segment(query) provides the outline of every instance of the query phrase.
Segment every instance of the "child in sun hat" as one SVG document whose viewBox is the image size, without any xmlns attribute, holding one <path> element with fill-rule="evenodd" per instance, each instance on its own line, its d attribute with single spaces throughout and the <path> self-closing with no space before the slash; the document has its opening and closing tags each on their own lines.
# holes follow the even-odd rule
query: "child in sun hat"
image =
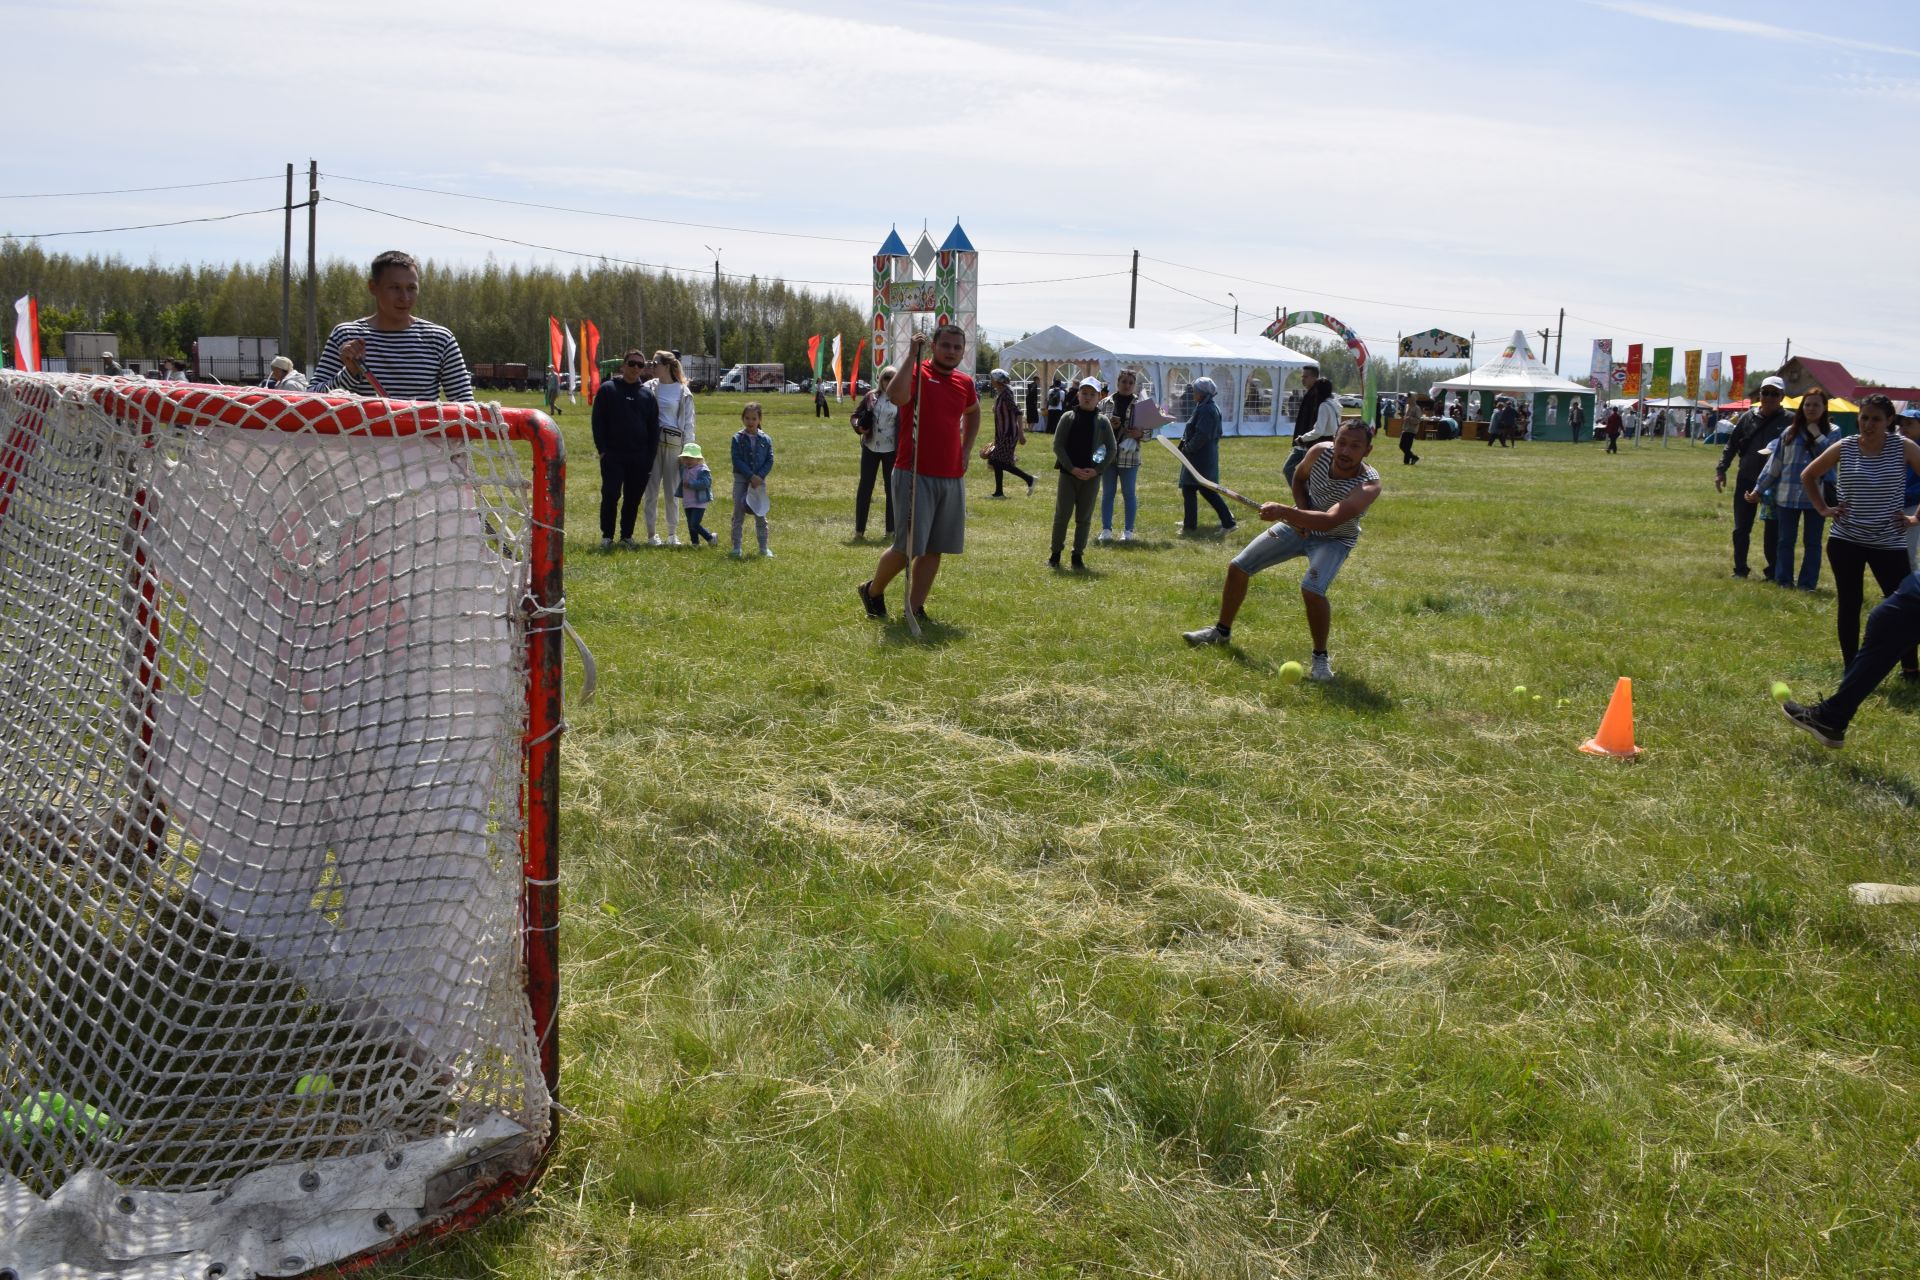
<svg viewBox="0 0 1920 1280">
<path fill-rule="evenodd" d="M 684 445 L 678 458 L 681 472 L 680 496 L 692 545 L 717 544 L 717 536 L 703 525 L 704 513 L 712 498 L 712 473 L 704 460 L 701 448 L 698 444 L 689 442 Z"/>
</svg>

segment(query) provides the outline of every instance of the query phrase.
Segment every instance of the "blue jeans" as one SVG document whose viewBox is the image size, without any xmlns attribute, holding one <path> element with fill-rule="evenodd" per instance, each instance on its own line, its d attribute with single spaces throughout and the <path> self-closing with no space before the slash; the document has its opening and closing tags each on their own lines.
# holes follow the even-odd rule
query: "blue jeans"
<svg viewBox="0 0 1920 1280">
<path fill-rule="evenodd" d="M 1869 615 L 1863 644 L 1848 665 L 1836 693 L 1811 709 L 1817 721 L 1843 732 L 1862 703 L 1920 639 L 1920 573 L 1910 574 L 1893 594 L 1887 596 Z"/>
<path fill-rule="evenodd" d="M 1775 581 L 1782 586 L 1796 586 L 1794 569 L 1796 527 L 1801 535 L 1801 561 L 1797 584 L 1801 589 L 1811 591 L 1818 585 L 1825 524 L 1825 519 L 1812 509 L 1802 509 L 1779 505 L 1776 509 L 1775 523 L 1776 527 Z"/>
<path fill-rule="evenodd" d="M 1138 467 L 1115 467 L 1105 472 L 1101 481 L 1101 526 L 1104 531 L 1111 532 L 1113 520 L 1116 486 L 1124 497 L 1124 528 L 1128 533 L 1134 530 L 1137 511 L 1137 485 Z"/>
</svg>

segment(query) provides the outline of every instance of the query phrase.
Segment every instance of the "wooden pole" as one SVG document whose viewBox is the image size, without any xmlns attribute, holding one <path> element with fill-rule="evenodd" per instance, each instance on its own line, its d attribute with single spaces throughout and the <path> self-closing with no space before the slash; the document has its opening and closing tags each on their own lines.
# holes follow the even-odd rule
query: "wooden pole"
<svg viewBox="0 0 1920 1280">
<path fill-rule="evenodd" d="M 303 353 L 305 368 L 311 371 L 317 363 L 319 354 L 317 332 L 317 298 L 316 231 L 318 198 L 317 181 L 317 161 L 310 160 L 308 179 L 309 184 L 307 207 L 308 215 L 305 342 Z"/>
<path fill-rule="evenodd" d="M 288 162 L 286 168 L 282 268 L 282 300 L 279 339 L 279 353 L 290 357 L 290 288 L 294 167 L 293 162 Z"/>
</svg>

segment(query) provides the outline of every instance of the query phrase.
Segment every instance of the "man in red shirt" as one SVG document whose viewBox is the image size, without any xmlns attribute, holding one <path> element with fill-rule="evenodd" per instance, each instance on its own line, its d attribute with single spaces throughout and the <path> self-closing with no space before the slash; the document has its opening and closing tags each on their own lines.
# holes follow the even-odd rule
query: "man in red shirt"
<svg viewBox="0 0 1920 1280">
<path fill-rule="evenodd" d="M 895 543 L 881 556 L 872 578 L 855 589 L 870 618 L 886 619 L 885 588 L 911 561 L 916 565 L 908 587 L 908 607 L 921 622 L 927 622 L 924 606 L 944 554 L 963 552 L 965 515 L 963 478 L 971 457 L 981 417 L 974 379 L 956 368 L 965 352 L 965 333 L 958 325 L 944 324 L 932 334 L 932 359 L 923 363 L 924 336 L 913 337 L 906 370 L 889 383 L 886 396 L 900 411 L 893 479 L 895 512 L 911 515 L 897 520 Z M 914 402 L 917 390 L 917 425 Z"/>
</svg>

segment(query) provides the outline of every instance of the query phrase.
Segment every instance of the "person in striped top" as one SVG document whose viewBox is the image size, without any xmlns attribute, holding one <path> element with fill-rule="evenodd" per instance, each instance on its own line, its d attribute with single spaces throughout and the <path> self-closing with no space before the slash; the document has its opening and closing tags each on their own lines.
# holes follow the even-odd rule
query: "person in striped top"
<svg viewBox="0 0 1920 1280">
<path fill-rule="evenodd" d="M 1832 521 L 1826 552 L 1835 581 L 1838 635 L 1844 666 L 1851 666 L 1858 651 L 1865 573 L 1870 570 L 1885 596 L 1892 596 L 1912 571 L 1906 549 L 1906 524 L 1903 507 L 1907 469 L 1920 469 L 1920 443 L 1891 431 L 1894 417 L 1891 399 L 1877 392 L 1864 397 L 1859 404 L 1859 435 L 1845 437 L 1825 450 L 1802 470 L 1801 484 L 1818 513 Z M 1837 472 L 1840 500 L 1837 506 L 1828 506 L 1818 481 L 1830 472 Z M 1920 680 L 1920 656 L 1910 647 L 1900 658 L 1905 679 Z"/>
<path fill-rule="evenodd" d="M 1365 460 L 1372 447 L 1372 435 L 1364 421 L 1344 422 L 1333 439 L 1313 443 L 1292 476 L 1294 504 L 1265 503 L 1258 514 L 1272 525 L 1257 536 L 1229 564 L 1217 623 L 1182 636 L 1192 646 L 1224 644 L 1230 641 L 1232 623 L 1246 595 L 1253 573 L 1303 555 L 1309 565 L 1300 587 L 1314 649 L 1310 677 L 1322 683 L 1334 679 L 1328 649 L 1331 615 L 1326 593 L 1361 534 L 1360 517 L 1381 494 L 1380 476 Z"/>
<path fill-rule="evenodd" d="M 312 393 L 339 390 L 397 400 L 446 400 L 471 402 L 475 399 L 471 379 L 459 345 L 451 330 L 413 316 L 419 293 L 419 263 L 405 252 L 390 250 L 373 259 L 367 287 L 375 302 L 375 314 L 337 325 L 330 334 L 307 387 Z"/>
</svg>

